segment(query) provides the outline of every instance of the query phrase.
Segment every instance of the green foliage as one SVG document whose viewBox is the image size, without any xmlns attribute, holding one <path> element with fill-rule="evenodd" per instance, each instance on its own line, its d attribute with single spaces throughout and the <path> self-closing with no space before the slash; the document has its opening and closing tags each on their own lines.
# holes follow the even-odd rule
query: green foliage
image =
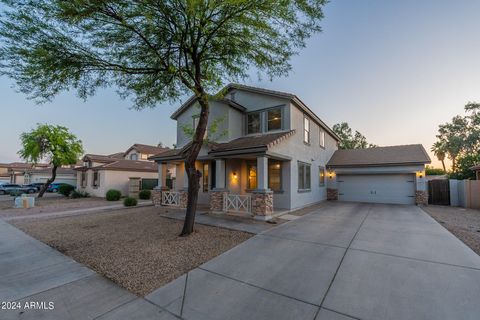
<svg viewBox="0 0 480 320">
<path fill-rule="evenodd" d="M 60 194 L 64 195 L 66 197 L 70 196 L 70 195 L 74 190 L 76 188 L 71 185 L 67 184 L 63 184 L 61 185 L 60 185 L 58 190 Z"/>
<path fill-rule="evenodd" d="M 427 165 L 425 169 L 425 174 L 428 175 L 444 175 L 446 173 L 443 169 L 439 168 L 435 168 Z"/>
<path fill-rule="evenodd" d="M 29 132 L 22 133 L 20 137 L 22 148 L 18 153 L 22 158 L 29 162 L 37 163 L 42 160 L 46 160 L 54 166 L 71 165 L 76 163 L 84 151 L 81 140 L 78 140 L 66 127 L 43 124 L 38 124 L 37 127 Z"/>
<path fill-rule="evenodd" d="M 147 200 L 151 198 L 151 191 L 149 190 L 141 190 L 139 193 L 139 198 L 143 200 Z"/>
<path fill-rule="evenodd" d="M 361 134 L 361 133 L 357 131 L 353 132 L 352 130 L 346 122 L 342 122 L 333 126 L 333 131 L 337 134 L 340 139 L 339 145 L 339 149 L 362 149 L 369 148 L 377 146 L 376 145 L 368 143 L 366 137 Z"/>
<path fill-rule="evenodd" d="M 14 190 L 9 192 L 10 196 L 15 197 L 21 196 L 24 192 L 18 190 Z"/>
<path fill-rule="evenodd" d="M 73 199 L 82 198 L 86 198 L 91 196 L 86 192 L 83 192 L 75 190 L 71 192 L 70 197 Z"/>
<path fill-rule="evenodd" d="M 469 154 L 463 155 L 458 158 L 456 171 L 449 174 L 449 179 L 456 179 L 460 180 L 467 179 L 476 179 L 475 172 L 469 168 L 471 168 L 476 165 L 480 164 L 480 152 L 474 154 Z"/>
<path fill-rule="evenodd" d="M 451 160 L 452 164 L 451 170 L 453 175 L 461 177 L 464 176 L 470 176 L 464 168 L 460 168 L 480 151 L 480 103 L 469 102 L 464 108 L 466 115 L 462 116 L 458 115 L 452 118 L 451 122 L 446 123 L 439 125 L 437 140 L 432 147 L 432 150 L 440 161 L 444 162 L 445 156 Z"/>
<path fill-rule="evenodd" d="M 223 130 L 219 133 L 219 127 L 221 123 L 225 122 L 227 116 L 221 116 L 223 117 L 218 117 L 211 120 L 209 125 L 207 129 L 207 133 L 203 141 L 207 143 L 214 142 L 224 137 L 228 134 L 228 130 Z M 185 135 L 193 139 L 196 130 L 193 126 L 194 121 L 193 120 L 194 118 L 198 118 L 200 114 L 196 114 L 192 116 L 192 122 L 190 123 L 179 124 L 180 128 L 181 128 Z"/>
<path fill-rule="evenodd" d="M 137 199 L 130 197 L 126 197 L 128 198 L 125 198 L 123 202 L 124 206 L 128 207 L 132 206 L 136 206 L 138 202 Z"/>
<path fill-rule="evenodd" d="M 121 196 L 121 192 L 119 190 L 113 189 L 111 189 L 107 191 L 106 196 L 106 200 L 109 201 L 116 201 L 120 200 Z"/>
</svg>

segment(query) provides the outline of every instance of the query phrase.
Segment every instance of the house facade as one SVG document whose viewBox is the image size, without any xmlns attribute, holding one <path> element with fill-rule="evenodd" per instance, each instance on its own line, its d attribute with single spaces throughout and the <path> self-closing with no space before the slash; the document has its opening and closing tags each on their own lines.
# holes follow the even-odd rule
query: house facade
<svg viewBox="0 0 480 320">
<path fill-rule="evenodd" d="M 208 141 L 200 152 L 196 166 L 202 175 L 198 203 L 210 206 L 211 211 L 243 211 L 253 215 L 258 219 L 269 219 L 276 214 L 314 204 L 327 199 L 326 170 L 327 163 L 337 149 L 338 138 L 331 129 L 308 108 L 297 96 L 287 93 L 240 85 L 229 85 L 224 89 L 226 93 L 222 99 L 211 101 L 210 114 L 207 130 Z M 174 190 L 164 191 L 164 198 L 174 202 L 181 202 L 186 199 L 185 192 L 188 185 L 183 162 L 191 140 L 187 128 L 194 129 L 198 122 L 199 107 L 192 97 L 171 116 L 177 123 L 177 148 L 152 157 L 159 165 L 160 186 L 165 187 L 164 178 L 166 166 L 176 166 L 176 183 Z"/>
<path fill-rule="evenodd" d="M 8 183 L 17 184 L 26 184 L 32 182 L 25 181 L 25 175 L 27 171 L 34 170 L 39 170 L 44 169 L 49 167 L 49 164 L 40 163 L 36 164 L 28 163 L 16 162 L 11 163 L 4 163 L 0 164 L 0 181 Z"/>
</svg>

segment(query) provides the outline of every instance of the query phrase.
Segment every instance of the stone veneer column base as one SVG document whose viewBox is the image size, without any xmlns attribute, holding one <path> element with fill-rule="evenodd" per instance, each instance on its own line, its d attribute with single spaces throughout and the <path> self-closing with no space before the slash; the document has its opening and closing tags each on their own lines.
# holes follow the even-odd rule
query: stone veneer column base
<svg viewBox="0 0 480 320">
<path fill-rule="evenodd" d="M 186 209 L 187 208 L 188 198 L 188 191 L 186 190 L 180 190 L 179 193 L 179 202 L 178 207 L 182 209 Z"/>
<path fill-rule="evenodd" d="M 338 189 L 328 188 L 327 189 L 327 200 L 338 200 Z"/>
<path fill-rule="evenodd" d="M 162 193 L 166 191 L 170 191 L 168 187 L 160 187 L 156 186 L 152 191 L 152 201 L 154 206 L 159 207 L 157 206 L 162 206 Z"/>
<path fill-rule="evenodd" d="M 427 191 L 417 190 L 415 194 L 415 203 L 418 205 L 428 205 L 428 193 Z"/>
<path fill-rule="evenodd" d="M 251 198 L 251 209 L 253 216 L 254 214 L 254 219 L 261 220 L 271 220 L 273 213 L 273 191 L 253 191 Z"/>
<path fill-rule="evenodd" d="M 224 195 L 228 195 L 229 191 L 225 189 L 214 189 L 210 191 L 210 211 L 214 213 L 223 213 L 224 211 Z"/>
</svg>

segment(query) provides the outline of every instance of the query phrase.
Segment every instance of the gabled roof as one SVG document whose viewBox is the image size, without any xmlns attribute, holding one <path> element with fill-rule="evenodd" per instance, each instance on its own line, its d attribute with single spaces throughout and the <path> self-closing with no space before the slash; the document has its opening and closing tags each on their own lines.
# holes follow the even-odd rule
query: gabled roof
<svg viewBox="0 0 480 320">
<path fill-rule="evenodd" d="M 119 159 L 117 159 L 107 155 L 88 154 L 87 154 L 82 158 L 84 162 L 85 161 L 90 161 L 104 163 L 110 163 L 115 161 Z"/>
<path fill-rule="evenodd" d="M 140 153 L 145 154 L 157 154 L 167 150 L 169 150 L 169 148 L 155 146 L 136 143 L 129 148 L 127 150 L 124 154 L 124 155 L 128 154 L 131 150 L 135 150 Z"/>
<path fill-rule="evenodd" d="M 158 166 L 155 162 L 145 161 L 140 161 L 120 159 L 114 159 L 114 161 L 112 162 L 90 168 L 86 167 L 78 167 L 73 170 L 83 171 L 91 169 L 94 170 L 109 170 L 126 171 L 149 172 L 158 172 Z"/>
<path fill-rule="evenodd" d="M 113 154 L 107 155 L 107 156 L 111 158 L 119 159 L 123 159 L 124 157 L 124 152 L 118 152 Z"/>
<path fill-rule="evenodd" d="M 415 144 L 411 145 L 405 145 L 369 148 L 365 149 L 341 150 L 336 150 L 335 152 L 327 164 L 328 167 L 346 167 L 369 166 L 409 165 L 430 163 L 431 161 L 427 153 L 421 144 Z"/>
<path fill-rule="evenodd" d="M 291 93 L 284 92 L 267 89 L 244 85 L 232 83 L 225 87 L 219 92 L 224 92 L 225 94 L 232 90 L 240 90 L 273 96 L 287 99 L 292 102 L 298 107 L 311 117 L 316 123 L 329 133 L 332 137 L 338 141 L 340 140 L 333 130 L 329 127 L 302 101 L 295 95 Z M 193 95 L 172 114 L 171 117 L 172 119 L 176 120 L 181 113 L 182 113 L 196 101 L 195 95 Z M 224 100 L 232 102 L 232 100 L 224 99 L 219 100 L 224 102 Z"/>
<path fill-rule="evenodd" d="M 34 169 L 26 170 L 26 173 L 32 174 L 39 173 L 39 174 L 42 173 L 50 174 L 52 172 L 52 168 L 43 168 L 41 169 Z M 59 174 L 75 174 L 75 172 L 74 168 L 66 168 L 58 167 L 56 173 Z"/>
</svg>

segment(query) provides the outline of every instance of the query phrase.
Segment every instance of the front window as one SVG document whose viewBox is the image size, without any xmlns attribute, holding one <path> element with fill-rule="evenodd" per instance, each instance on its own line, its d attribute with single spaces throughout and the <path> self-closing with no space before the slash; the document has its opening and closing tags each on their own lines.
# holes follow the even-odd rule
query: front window
<svg viewBox="0 0 480 320">
<path fill-rule="evenodd" d="M 298 162 L 298 189 L 301 190 L 310 190 L 311 186 L 311 165 L 306 163 L 300 162 Z"/>
<path fill-rule="evenodd" d="M 141 159 L 143 160 L 147 160 L 149 156 L 148 154 L 141 154 Z"/>
<path fill-rule="evenodd" d="M 320 143 L 320 147 L 325 147 L 325 133 L 321 128 L 320 130 L 320 134 L 319 139 Z"/>
<path fill-rule="evenodd" d="M 261 114 L 258 112 L 254 113 L 251 113 L 247 114 L 247 134 L 261 133 Z"/>
<path fill-rule="evenodd" d="M 319 186 L 322 187 L 325 185 L 325 168 L 321 166 L 319 168 Z"/>
<path fill-rule="evenodd" d="M 257 189 L 257 168 L 256 163 L 252 162 L 249 162 L 247 165 L 247 189 L 252 190 Z"/>
<path fill-rule="evenodd" d="M 135 153 L 134 153 L 130 155 L 130 160 L 134 160 L 134 161 L 138 160 L 138 155 Z"/>
<path fill-rule="evenodd" d="M 267 131 L 280 130 L 282 129 L 282 109 L 280 108 L 276 108 L 267 111 Z"/>
<path fill-rule="evenodd" d="M 306 117 L 304 117 L 304 142 L 308 144 L 310 143 L 310 120 Z"/>
<path fill-rule="evenodd" d="M 81 185 L 82 187 L 86 187 L 87 183 L 86 179 L 87 173 L 86 171 L 82 171 L 81 174 Z"/>
<path fill-rule="evenodd" d="M 208 192 L 209 188 L 209 168 L 208 163 L 204 163 L 203 166 L 203 192 Z"/>
<path fill-rule="evenodd" d="M 270 160 L 269 158 L 268 165 L 268 185 L 269 189 L 274 190 L 272 191 L 278 192 L 282 190 L 281 171 L 281 162 L 276 160 Z"/>
<path fill-rule="evenodd" d="M 97 171 L 93 173 L 93 179 L 92 184 L 94 187 L 98 187 L 99 185 L 99 172 Z"/>
</svg>

